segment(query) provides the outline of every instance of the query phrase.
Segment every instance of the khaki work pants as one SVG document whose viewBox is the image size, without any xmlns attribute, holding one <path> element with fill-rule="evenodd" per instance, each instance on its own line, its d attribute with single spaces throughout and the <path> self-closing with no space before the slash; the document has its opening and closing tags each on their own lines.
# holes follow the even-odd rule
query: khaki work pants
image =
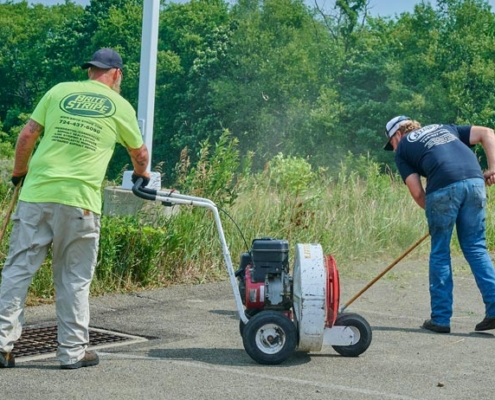
<svg viewBox="0 0 495 400">
<path fill-rule="evenodd" d="M 76 207 L 55 203 L 31 203 L 20 201 L 12 218 L 13 226 L 10 238 L 9 254 L 3 267 L 0 291 L 0 352 L 10 352 L 13 348 L 14 342 L 20 338 L 24 321 L 24 306 L 29 286 L 35 273 L 45 260 L 48 250 L 52 246 L 52 264 L 54 284 L 56 296 L 56 310 L 58 325 L 58 344 L 57 357 L 62 364 L 72 364 L 82 359 L 89 342 L 89 291 L 97 259 L 100 225 L 100 215 Z"/>
</svg>

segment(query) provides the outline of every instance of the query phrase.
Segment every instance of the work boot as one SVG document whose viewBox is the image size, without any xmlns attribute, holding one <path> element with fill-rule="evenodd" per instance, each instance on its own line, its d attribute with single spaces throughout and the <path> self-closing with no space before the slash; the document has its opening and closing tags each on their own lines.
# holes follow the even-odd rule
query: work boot
<svg viewBox="0 0 495 400">
<path fill-rule="evenodd" d="M 63 364 L 61 365 L 61 369 L 78 369 L 82 367 L 87 367 L 94 366 L 99 364 L 99 358 L 96 352 L 90 351 L 86 351 L 84 356 L 82 359 L 75 363 L 71 364 Z"/>
<path fill-rule="evenodd" d="M 15 359 L 14 355 L 10 352 L 8 353 L 0 352 L 0 368 L 11 368 L 15 367 Z"/>
<path fill-rule="evenodd" d="M 475 326 L 475 331 L 483 331 L 488 330 L 495 329 L 495 317 L 485 317 L 482 321 Z"/>
<path fill-rule="evenodd" d="M 422 326 L 423 329 L 429 330 L 438 333 L 450 333 L 450 326 L 446 325 L 439 325 L 435 323 L 430 319 L 429 320 L 425 320 Z"/>
</svg>

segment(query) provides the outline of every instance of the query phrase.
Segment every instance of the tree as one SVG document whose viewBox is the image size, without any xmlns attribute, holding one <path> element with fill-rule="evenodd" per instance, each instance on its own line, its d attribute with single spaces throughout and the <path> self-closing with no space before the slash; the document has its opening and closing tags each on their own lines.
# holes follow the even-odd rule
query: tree
<svg viewBox="0 0 495 400">
<path fill-rule="evenodd" d="M 46 43 L 61 30 L 66 22 L 81 12 L 82 8 L 69 2 L 61 6 L 46 7 L 41 5 L 29 6 L 26 0 L 18 3 L 9 2 L 0 4 L 0 60 L 0 121 L 3 121 L 3 129 L 4 133 L 0 139 L 6 154 L 8 146 L 14 146 L 21 127 L 43 94 L 53 84 L 50 78 L 46 73 L 46 66 L 60 61 L 57 57 L 52 57 L 47 51 Z"/>
<path fill-rule="evenodd" d="M 326 66 L 333 64 L 331 55 L 332 47 L 325 35 L 321 25 L 315 22 L 312 13 L 301 1 L 287 0 L 242 0 L 232 9 L 232 17 L 238 22 L 238 28 L 232 38 L 228 62 L 221 77 L 211 84 L 215 97 L 215 106 L 222 114 L 223 123 L 240 141 L 241 153 L 254 152 L 253 166 L 263 168 L 264 163 L 280 152 L 314 158 L 320 150 L 317 146 L 328 133 L 316 126 L 311 116 L 322 94 L 328 96 L 330 92 L 327 88 L 331 86 L 330 70 Z"/>
<path fill-rule="evenodd" d="M 231 24 L 228 12 L 228 4 L 221 0 L 193 0 L 188 3 L 182 4 L 171 3 L 165 6 L 160 18 L 159 68 L 157 74 L 157 96 L 155 106 L 157 110 L 155 122 L 154 149 L 154 158 L 164 163 L 165 170 L 170 173 L 179 159 L 181 150 L 187 147 L 193 162 L 198 160 L 201 143 L 206 140 L 212 142 L 219 138 L 223 131 L 221 116 L 213 108 L 210 86 L 221 70 L 228 50 L 228 43 L 235 26 Z M 171 174 L 166 174 L 169 179 Z"/>
</svg>

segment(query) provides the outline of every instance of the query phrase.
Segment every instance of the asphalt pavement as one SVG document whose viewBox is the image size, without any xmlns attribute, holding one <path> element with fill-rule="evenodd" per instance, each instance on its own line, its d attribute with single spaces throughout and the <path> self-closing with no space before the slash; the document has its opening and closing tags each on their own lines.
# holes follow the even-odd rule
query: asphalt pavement
<svg viewBox="0 0 495 400">
<path fill-rule="evenodd" d="M 419 328 L 429 314 L 429 296 L 425 262 L 408 262 L 396 267 L 394 271 L 376 283 L 345 311 L 362 315 L 372 326 L 373 338 L 370 348 L 358 358 L 347 358 L 339 355 L 330 347 L 315 353 L 295 352 L 285 363 L 275 366 L 262 366 L 253 361 L 244 350 L 239 330 L 239 321 L 229 281 L 195 286 L 176 286 L 164 289 L 128 294 L 108 295 L 91 299 L 91 328 L 126 334 L 130 339 L 121 343 L 94 347 L 101 359 L 99 366 L 75 370 L 61 370 L 53 354 L 18 358 L 16 368 L 0 370 L 0 392 L 3 399 L 194 399 L 292 399 L 311 400 L 323 399 L 360 400 L 383 399 L 419 400 L 466 399 L 490 400 L 494 399 L 495 377 L 494 371 L 495 331 L 475 334 L 473 326 L 484 318 L 484 308 L 472 275 L 463 271 L 455 278 L 455 308 L 451 334 L 434 334 Z M 54 305 L 44 305 L 26 309 L 26 326 L 41 326 L 55 323 Z M 341 272 L 341 305 L 363 288 L 371 279 L 348 279 Z M 369 271 L 370 278 L 380 265 Z M 364 270 L 370 265 L 355 266 Z"/>
</svg>

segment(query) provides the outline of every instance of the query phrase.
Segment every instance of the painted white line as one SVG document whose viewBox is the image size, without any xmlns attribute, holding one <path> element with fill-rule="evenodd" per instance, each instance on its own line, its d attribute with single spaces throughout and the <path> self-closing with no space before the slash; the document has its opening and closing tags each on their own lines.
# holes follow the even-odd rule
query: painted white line
<svg viewBox="0 0 495 400">
<path fill-rule="evenodd" d="M 173 364 L 207 370 L 217 371 L 244 376 L 250 376 L 254 378 L 272 381 L 286 382 L 292 384 L 310 386 L 325 389 L 338 390 L 349 393 L 362 394 L 369 396 L 377 397 L 380 399 L 405 400 L 423 400 L 417 398 L 378 391 L 324 383 L 280 376 L 268 375 L 264 373 L 256 373 L 232 367 L 222 367 L 213 365 L 209 365 L 192 361 L 185 361 L 127 354 L 98 352 L 98 355 L 111 358 L 150 360 L 161 362 L 165 362 Z"/>
</svg>

